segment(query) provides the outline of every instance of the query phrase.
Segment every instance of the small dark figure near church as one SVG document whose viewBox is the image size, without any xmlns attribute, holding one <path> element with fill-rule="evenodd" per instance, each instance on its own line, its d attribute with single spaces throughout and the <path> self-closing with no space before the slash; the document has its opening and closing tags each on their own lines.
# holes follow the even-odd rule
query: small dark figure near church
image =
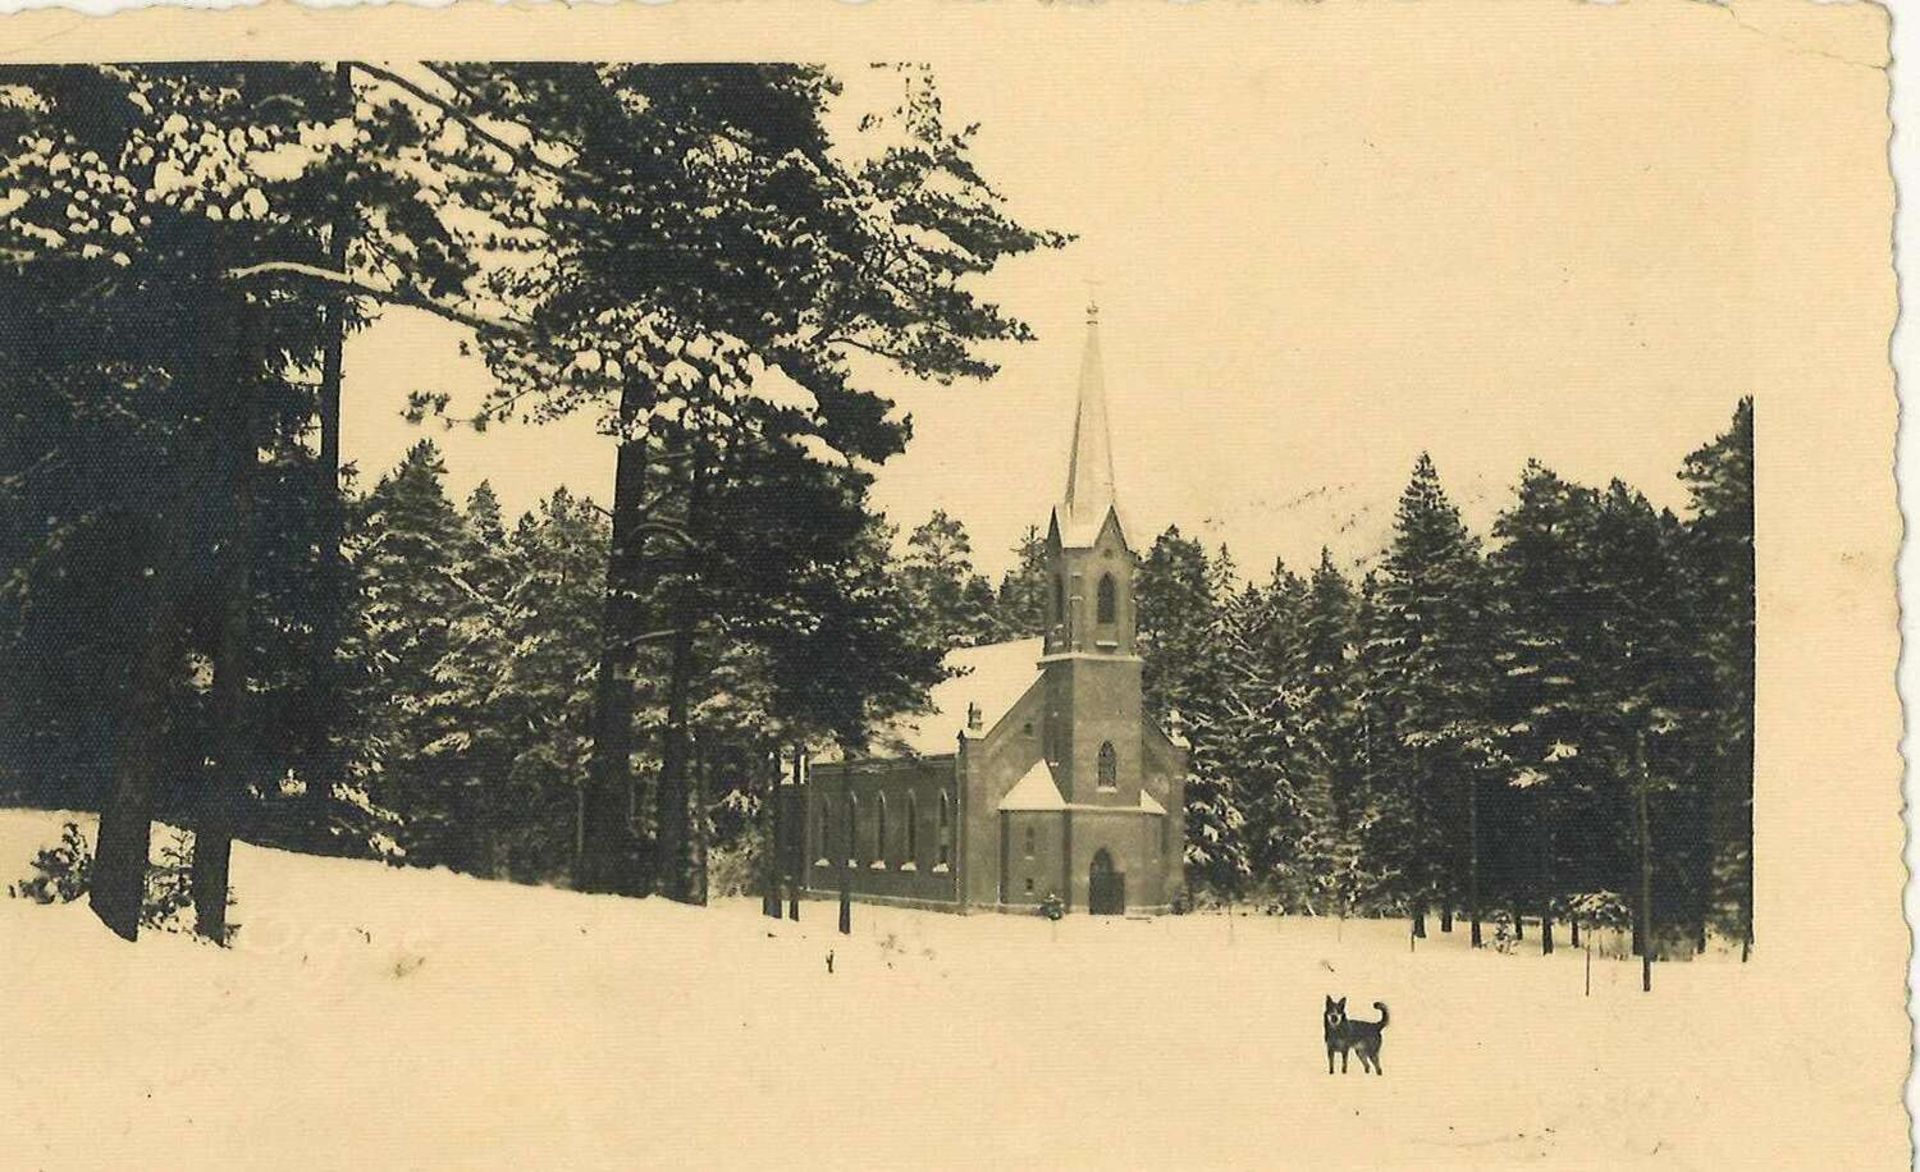
<svg viewBox="0 0 1920 1172">
<path fill-rule="evenodd" d="M 1347 1017 L 1345 997 L 1337 1001 L 1328 995 L 1325 1005 L 1323 1021 L 1328 1060 L 1329 1074 L 1334 1073 L 1334 1055 L 1339 1053 L 1341 1074 L 1347 1071 L 1349 1050 L 1357 1053 L 1362 1063 L 1363 1073 L 1370 1069 L 1377 1074 L 1384 1074 L 1379 1060 L 1384 1032 L 1389 1020 L 1388 1007 L 1382 1002 L 1372 1003 L 1382 1016 L 1378 1022 L 1355 1021 Z"/>
</svg>

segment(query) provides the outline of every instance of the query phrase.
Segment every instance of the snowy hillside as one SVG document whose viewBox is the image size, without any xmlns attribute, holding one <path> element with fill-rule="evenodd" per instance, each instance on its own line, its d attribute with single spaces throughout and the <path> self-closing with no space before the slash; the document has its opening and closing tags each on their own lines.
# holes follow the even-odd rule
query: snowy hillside
<svg viewBox="0 0 1920 1172">
<path fill-rule="evenodd" d="M 854 936 L 838 937 L 830 904 L 803 904 L 801 924 L 762 920 L 753 901 L 701 909 L 514 886 L 240 846 L 233 861 L 240 937 L 231 952 L 159 933 L 125 945 L 78 904 L 50 907 L 0 898 L 0 1032 L 10 1056 L 0 1093 L 0 1163 L 8 1168 L 851 1167 L 1429 1167 L 1518 1163 L 1564 1167 L 1732 1167 L 1765 1154 L 1771 1166 L 1809 1166 L 1817 1152 L 1771 1148 L 1765 1113 L 1790 1097 L 1822 1094 L 1813 1064 L 1764 1054 L 1742 1024 L 1772 1009 L 1766 967 L 1713 960 L 1659 967 L 1653 996 L 1640 995 L 1634 965 L 1595 960 L 1592 997 L 1581 996 L 1583 956 L 1469 954 L 1461 931 L 1408 950 L 1404 924 L 1203 915 L 1142 921 L 968 917 L 857 908 Z M 1391 1004 L 1381 1077 L 1327 1076 L 1318 1013 L 1324 993 Z M 0 866 L 10 880 L 59 832 L 60 815 L 0 810 Z"/>
</svg>

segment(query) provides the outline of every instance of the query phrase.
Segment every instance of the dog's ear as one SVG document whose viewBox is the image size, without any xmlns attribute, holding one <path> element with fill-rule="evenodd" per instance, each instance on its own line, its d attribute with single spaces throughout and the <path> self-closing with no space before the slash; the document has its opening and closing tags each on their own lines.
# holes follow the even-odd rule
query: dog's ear
<svg viewBox="0 0 1920 1172">
<path fill-rule="evenodd" d="M 1336 1007 L 1334 1000 L 1330 995 L 1327 995 L 1325 999 L 1325 1005 L 1327 1009 L 1332 1009 Z"/>
<path fill-rule="evenodd" d="M 1344 997 L 1335 1002 L 1335 1008 L 1344 1013 L 1346 1006 L 1347 998 Z"/>
</svg>

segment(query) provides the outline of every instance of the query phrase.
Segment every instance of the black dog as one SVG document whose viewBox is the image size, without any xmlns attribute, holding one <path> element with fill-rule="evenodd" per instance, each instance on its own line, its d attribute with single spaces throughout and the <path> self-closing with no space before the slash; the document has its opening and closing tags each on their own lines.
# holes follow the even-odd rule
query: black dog
<svg viewBox="0 0 1920 1172">
<path fill-rule="evenodd" d="M 1349 1050 L 1358 1053 L 1365 1073 L 1370 1068 L 1375 1074 L 1383 1074 L 1380 1062 L 1383 1029 L 1388 1025 L 1389 1017 L 1387 1006 L 1382 1002 L 1372 1003 L 1382 1014 L 1378 1022 L 1354 1021 L 1346 1016 L 1346 998 L 1336 1000 L 1327 996 L 1323 1020 L 1330 1075 L 1334 1073 L 1333 1064 L 1335 1052 L 1339 1053 L 1341 1073 L 1347 1072 Z"/>
</svg>

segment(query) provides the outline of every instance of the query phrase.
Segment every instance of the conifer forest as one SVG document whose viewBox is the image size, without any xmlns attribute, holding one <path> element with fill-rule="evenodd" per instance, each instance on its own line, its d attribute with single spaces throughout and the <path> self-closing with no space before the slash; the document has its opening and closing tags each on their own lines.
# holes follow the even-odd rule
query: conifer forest
<svg viewBox="0 0 1920 1172">
<path fill-rule="evenodd" d="M 692 904 L 758 890 L 768 864 L 772 792 L 798 755 L 832 743 L 856 750 L 874 723 L 923 705 L 949 650 L 1040 634 L 1045 612 L 1044 532 L 1031 529 L 998 581 L 986 574 L 958 516 L 887 517 L 870 492 L 878 470 L 915 440 L 889 388 L 993 379 L 996 353 L 1035 337 L 1020 317 L 979 290 L 1009 260 L 1070 246 L 1072 225 L 1032 225 L 997 191 L 925 69 L 885 68 L 887 101 L 844 117 L 841 78 L 815 67 L 344 63 L 5 67 L 0 88 L 0 803 L 100 813 L 85 898 L 111 930 L 139 934 L 156 824 L 183 827 L 183 889 L 201 935 L 225 940 L 235 841 Z M 1661 955 L 1753 947 L 1754 408 L 1746 398 L 1675 469 L 1687 506 L 1661 510 L 1630 483 L 1576 484 L 1538 461 L 1515 469 L 1487 531 L 1469 529 L 1436 460 L 1416 450 L 1383 547 L 1360 559 L 1254 568 L 1174 524 L 1138 554 L 1139 637 L 1151 714 L 1188 738 L 1186 905 L 1249 904 L 1287 914 L 1405 918 L 1413 937 L 1448 930 L 1550 950 L 1602 925 Z M 496 387 L 479 405 L 394 387 L 386 408 L 419 423 L 419 440 L 395 467 L 361 468 L 341 457 L 343 344 L 385 313 L 426 314 L 467 330 Z M 610 500 L 557 490 L 518 517 L 487 487 L 452 495 L 440 431 L 521 425 L 582 415 L 613 440 Z"/>
</svg>

